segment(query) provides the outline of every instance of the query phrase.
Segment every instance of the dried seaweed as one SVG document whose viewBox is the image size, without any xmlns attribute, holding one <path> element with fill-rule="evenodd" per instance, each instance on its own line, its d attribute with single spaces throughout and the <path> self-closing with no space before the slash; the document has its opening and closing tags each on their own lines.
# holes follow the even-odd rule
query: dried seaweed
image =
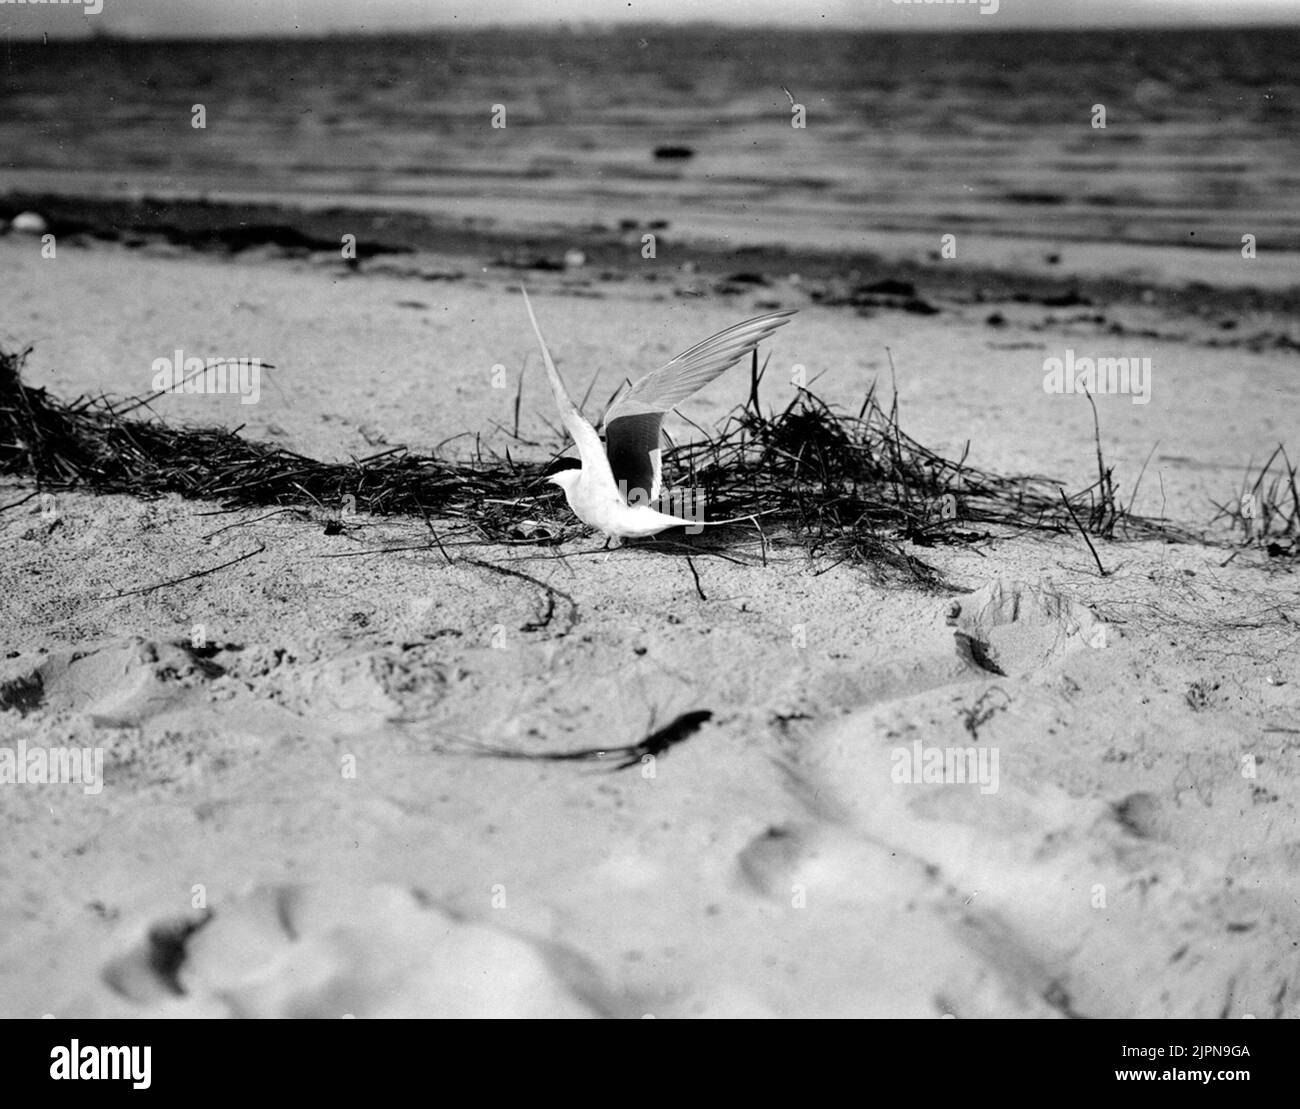
<svg viewBox="0 0 1300 1109">
<path fill-rule="evenodd" d="M 749 397 L 712 435 L 664 451 L 664 473 L 672 486 L 703 496 L 710 519 L 758 515 L 764 554 L 768 544 L 795 545 L 821 559 L 853 562 L 932 586 L 940 579 L 913 550 L 942 543 L 971 543 L 1010 533 L 1068 531 L 1078 516 L 1096 537 L 1178 540 L 1198 538 L 1166 521 L 1134 516 L 1116 503 L 1109 470 L 1103 467 L 1097 484 L 1067 497 L 1061 483 L 1041 476 L 1001 476 L 942 456 L 909 438 L 898 425 L 896 402 L 883 408 L 873 386 L 856 416 L 838 411 L 804 388 L 781 411 L 763 413 L 759 399 L 762 373 L 754 356 Z M 136 415 L 154 398 L 79 398 L 69 404 L 21 381 L 21 369 L 29 350 L 0 354 L 0 472 L 33 479 L 39 491 L 75 489 L 150 497 L 171 493 L 219 502 L 224 508 L 313 505 L 337 516 L 343 504 L 375 517 L 400 515 L 470 524 L 479 541 L 518 544 L 523 524 L 542 537 L 522 542 L 554 542 L 572 519 L 559 493 L 541 482 L 547 463 L 482 452 L 469 459 L 415 454 L 401 447 L 347 462 L 327 462 L 243 438 L 237 431 L 206 427 L 179 427 Z M 726 530 L 732 541 L 740 528 L 753 536 L 754 524 L 740 523 Z M 708 529 L 699 545 L 715 543 L 720 529 Z"/>
</svg>

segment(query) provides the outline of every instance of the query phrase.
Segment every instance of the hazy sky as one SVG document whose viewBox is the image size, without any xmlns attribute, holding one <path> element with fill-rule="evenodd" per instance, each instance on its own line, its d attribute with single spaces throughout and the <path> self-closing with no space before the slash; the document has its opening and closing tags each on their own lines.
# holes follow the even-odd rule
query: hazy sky
<svg viewBox="0 0 1300 1109">
<path fill-rule="evenodd" d="M 1272 22 L 1300 23 L 1300 0 L 970 0 L 966 3 L 883 0 L 29 0 L 0 0 L 0 34 L 17 37 L 59 36 L 90 33 L 93 28 L 132 35 L 179 36 L 234 34 L 310 34 L 517 24 L 545 25 L 697 20 L 805 27 L 827 26 L 893 30 L 942 28 L 994 30 L 1022 27 L 1076 27 Z"/>
</svg>

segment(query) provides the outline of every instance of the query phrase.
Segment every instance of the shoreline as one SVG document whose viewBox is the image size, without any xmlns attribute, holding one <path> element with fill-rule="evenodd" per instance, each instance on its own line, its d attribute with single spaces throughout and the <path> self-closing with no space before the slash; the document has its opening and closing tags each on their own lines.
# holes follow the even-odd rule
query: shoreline
<svg viewBox="0 0 1300 1109">
<path fill-rule="evenodd" d="M 339 253 L 342 234 L 355 234 L 358 268 L 382 258 L 389 273 L 419 274 L 418 260 L 425 256 L 478 257 L 487 265 L 542 272 L 566 270 L 565 255 L 578 250 L 584 257 L 583 268 L 654 282 L 686 270 L 717 281 L 756 284 L 796 273 L 800 281 L 823 282 L 831 290 L 891 281 L 924 287 L 926 293 L 967 304 L 1008 301 L 1062 308 L 1111 304 L 1140 306 L 1182 316 L 1241 313 L 1300 315 L 1300 254 L 1276 254 L 1228 283 L 1221 250 L 1088 242 L 1072 244 L 1077 257 L 1063 258 L 1072 246 L 1044 238 L 996 239 L 1002 260 L 988 265 L 935 261 L 917 250 L 917 235 L 883 233 L 881 251 L 839 250 L 750 240 L 750 236 L 679 239 L 670 222 L 662 219 L 604 224 L 546 224 L 538 231 L 488 218 L 455 218 L 403 207 L 388 197 L 378 206 L 248 198 L 215 200 L 193 195 L 114 197 L 12 190 L 0 194 L 0 221 L 29 210 L 40 213 L 55 236 L 75 236 L 139 247 L 158 241 L 200 252 L 236 253 L 258 246 L 277 248 L 292 256 Z M 643 258 L 641 235 L 656 235 L 656 257 Z M 1215 281 L 1207 280 L 1206 259 L 1220 255 Z M 830 296 L 827 304 L 860 307 L 849 298 Z M 1106 275 L 1107 268 L 1129 275 Z"/>
</svg>

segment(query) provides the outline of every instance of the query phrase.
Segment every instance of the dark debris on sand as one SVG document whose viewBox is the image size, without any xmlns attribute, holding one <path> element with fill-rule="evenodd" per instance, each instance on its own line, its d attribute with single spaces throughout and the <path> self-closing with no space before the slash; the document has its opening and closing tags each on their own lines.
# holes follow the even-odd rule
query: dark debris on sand
<svg viewBox="0 0 1300 1109">
<path fill-rule="evenodd" d="M 932 588 L 941 584 L 938 573 L 911 550 L 942 543 L 964 544 L 1022 532 L 1064 532 L 1080 528 L 1100 538 L 1187 540 L 1197 538 L 1167 522 L 1132 516 L 1117 503 L 1111 476 L 1098 451 L 1098 482 L 1067 499 L 1059 482 L 1036 476 L 1001 476 L 941 456 L 908 437 L 898 426 L 896 402 L 886 410 L 871 390 L 856 416 L 837 411 L 805 389 L 782 411 L 763 414 L 758 397 L 762 374 L 754 356 L 750 398 L 704 440 L 664 450 L 664 473 L 674 487 L 703 495 L 709 518 L 757 517 L 656 549 L 734 551 L 742 533 L 754 538 L 765 556 L 769 546 L 799 547 L 820 560 L 855 563 Z M 570 517 L 559 492 L 540 482 L 547 464 L 481 452 L 469 459 L 417 455 L 399 447 L 347 463 L 320 461 L 219 428 L 174 427 L 141 415 L 154 396 L 121 400 L 81 397 L 69 404 L 21 381 L 25 352 L 0 354 L 0 473 L 34 479 L 39 491 L 74 490 L 152 497 L 170 493 L 218 502 L 227 509 L 267 506 L 315 507 L 337 518 L 340 505 L 353 504 L 358 514 L 409 516 L 461 528 L 466 541 L 508 544 L 556 542 Z M 538 540 L 519 540 L 521 523 L 546 523 Z"/>
</svg>

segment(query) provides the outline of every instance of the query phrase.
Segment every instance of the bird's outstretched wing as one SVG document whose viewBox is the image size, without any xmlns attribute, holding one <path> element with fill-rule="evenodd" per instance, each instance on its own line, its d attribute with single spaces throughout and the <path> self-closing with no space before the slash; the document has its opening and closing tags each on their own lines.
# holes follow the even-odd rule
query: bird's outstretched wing
<svg viewBox="0 0 1300 1109">
<path fill-rule="evenodd" d="M 679 355 L 637 381 L 630 390 L 611 405 L 604 418 L 605 446 L 613 476 L 631 505 L 658 499 L 661 485 L 660 459 L 662 422 L 666 413 L 744 358 L 795 314 L 795 310 L 785 310 L 756 317 L 721 331 Z"/>
<path fill-rule="evenodd" d="M 645 375 L 611 406 L 605 417 L 606 426 L 617 418 L 655 412 L 664 413 L 694 394 L 754 350 L 764 340 L 796 314 L 796 310 L 789 309 L 760 316 L 725 329 L 675 357 L 661 367 Z"/>
<path fill-rule="evenodd" d="M 533 311 L 526 289 L 520 287 L 532 326 L 538 340 L 551 389 L 563 423 L 577 445 L 583 465 L 597 471 L 602 468 L 605 455 L 600 439 L 592 425 L 583 417 L 569 395 L 554 363 Z"/>
</svg>

